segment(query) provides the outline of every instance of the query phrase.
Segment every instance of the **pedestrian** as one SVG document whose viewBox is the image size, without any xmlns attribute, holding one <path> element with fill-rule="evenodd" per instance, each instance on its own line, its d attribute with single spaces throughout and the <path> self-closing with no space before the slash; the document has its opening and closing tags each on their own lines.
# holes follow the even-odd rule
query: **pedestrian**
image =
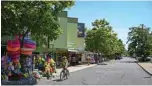
<svg viewBox="0 0 152 86">
<path fill-rule="evenodd" d="M 79 56 L 79 64 L 81 64 L 81 53 Z"/>
<path fill-rule="evenodd" d="M 88 67 L 90 64 L 90 60 L 91 58 L 89 54 L 87 57 L 87 59 Z"/>
</svg>

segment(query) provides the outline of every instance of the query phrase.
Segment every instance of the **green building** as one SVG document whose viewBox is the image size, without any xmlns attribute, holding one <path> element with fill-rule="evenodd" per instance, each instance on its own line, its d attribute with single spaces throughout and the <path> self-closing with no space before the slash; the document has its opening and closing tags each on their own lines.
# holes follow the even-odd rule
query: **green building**
<svg viewBox="0 0 152 86">
<path fill-rule="evenodd" d="M 74 18 L 68 17 L 67 30 L 67 49 L 68 51 L 77 52 L 77 29 L 78 25 L 77 27 L 78 22 L 78 18 Z"/>
<path fill-rule="evenodd" d="M 57 39 L 51 42 L 50 43 L 50 49 L 46 49 L 48 48 L 45 46 L 42 47 L 41 45 L 38 49 L 37 47 L 37 51 L 41 52 L 48 51 L 46 50 L 51 51 L 52 51 L 52 47 L 53 49 L 53 51 L 67 51 L 65 52 L 70 51 L 75 51 L 76 53 L 77 49 L 77 32 L 78 22 L 78 18 L 74 18 L 70 17 L 67 16 L 67 11 L 65 11 L 61 12 L 58 16 L 59 16 L 59 21 L 58 21 L 61 28 L 63 32 L 59 36 Z"/>
</svg>

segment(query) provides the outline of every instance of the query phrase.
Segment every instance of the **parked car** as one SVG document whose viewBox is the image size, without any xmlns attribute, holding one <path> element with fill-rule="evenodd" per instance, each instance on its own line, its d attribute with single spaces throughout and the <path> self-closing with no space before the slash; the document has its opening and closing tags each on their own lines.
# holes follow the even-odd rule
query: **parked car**
<svg viewBox="0 0 152 86">
<path fill-rule="evenodd" d="M 115 60 L 119 60 L 123 58 L 120 56 L 117 56 L 115 59 Z"/>
<path fill-rule="evenodd" d="M 124 59 L 120 56 L 119 58 L 122 59 Z"/>
<path fill-rule="evenodd" d="M 147 57 L 148 60 L 152 62 L 152 57 Z"/>
</svg>

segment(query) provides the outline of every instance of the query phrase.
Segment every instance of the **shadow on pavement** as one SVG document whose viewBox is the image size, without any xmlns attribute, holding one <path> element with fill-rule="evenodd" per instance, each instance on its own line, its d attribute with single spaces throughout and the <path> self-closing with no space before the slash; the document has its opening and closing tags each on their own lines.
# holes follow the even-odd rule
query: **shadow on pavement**
<svg viewBox="0 0 152 86">
<path fill-rule="evenodd" d="M 137 63 L 137 61 L 120 61 L 120 63 Z"/>
<path fill-rule="evenodd" d="M 147 77 L 142 77 L 145 78 L 152 78 L 149 76 Z"/>
<path fill-rule="evenodd" d="M 60 82 L 63 80 L 60 79 L 57 79 L 55 80 L 52 81 Z"/>
</svg>

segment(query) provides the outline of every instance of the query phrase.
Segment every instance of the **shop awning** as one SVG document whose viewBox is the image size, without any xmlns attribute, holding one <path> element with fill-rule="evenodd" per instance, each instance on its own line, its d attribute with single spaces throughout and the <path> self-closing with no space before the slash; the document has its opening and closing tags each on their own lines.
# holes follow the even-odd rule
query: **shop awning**
<svg viewBox="0 0 152 86">
<path fill-rule="evenodd" d="M 78 52 L 78 50 L 72 49 L 68 49 L 69 52 Z"/>
</svg>

